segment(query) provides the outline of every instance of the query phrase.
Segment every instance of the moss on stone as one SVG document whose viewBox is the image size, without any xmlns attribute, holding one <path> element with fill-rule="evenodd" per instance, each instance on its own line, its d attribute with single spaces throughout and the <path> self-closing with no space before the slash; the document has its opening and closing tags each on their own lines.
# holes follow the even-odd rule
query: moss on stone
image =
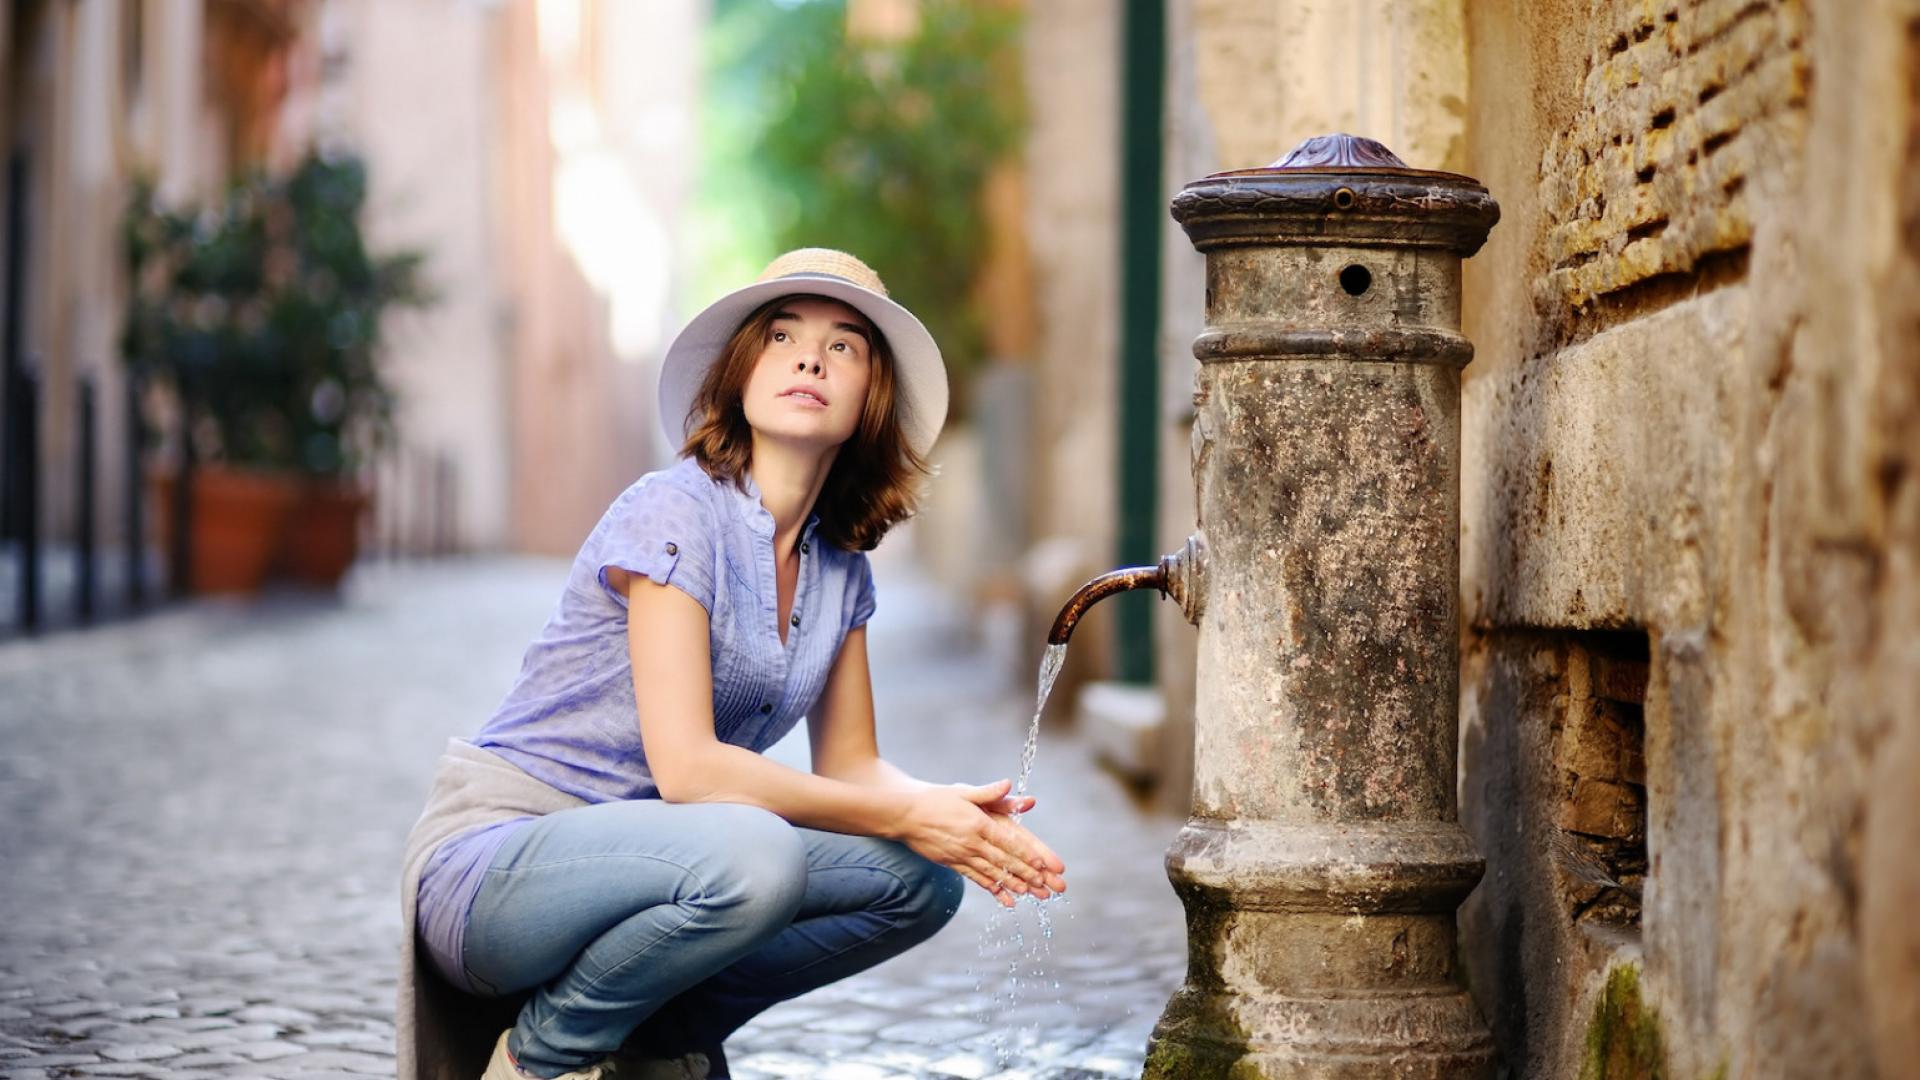
<svg viewBox="0 0 1920 1080">
<path fill-rule="evenodd" d="M 1149 1053 L 1143 1069 L 1142 1080 L 1175 1080 L 1196 1075 L 1197 1071 L 1194 1055 L 1190 1049 L 1178 1044 L 1156 1044 L 1150 1046 Z"/>
<path fill-rule="evenodd" d="M 1247 1051 L 1250 1039 L 1223 995 L 1216 991 L 1196 991 L 1189 985 L 1175 992 L 1150 1038 L 1142 1080 L 1226 1080 Z M 1190 900 L 1189 912 L 1196 909 Z"/>
<path fill-rule="evenodd" d="M 1638 966 L 1626 965 L 1610 970 L 1605 987 L 1594 1007 L 1586 1038 L 1586 1050 L 1581 1071 L 1581 1080 L 1666 1080 L 1667 1072 L 1658 1017 L 1644 1006 L 1640 991 Z"/>
</svg>

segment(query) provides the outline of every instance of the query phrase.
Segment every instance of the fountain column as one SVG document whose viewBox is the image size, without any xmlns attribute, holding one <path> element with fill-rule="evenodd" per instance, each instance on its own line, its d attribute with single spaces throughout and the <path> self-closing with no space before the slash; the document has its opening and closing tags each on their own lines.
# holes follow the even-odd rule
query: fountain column
<svg viewBox="0 0 1920 1080">
<path fill-rule="evenodd" d="M 1459 378 L 1473 348 L 1459 331 L 1461 260 L 1481 247 L 1499 212 L 1486 189 L 1467 176 L 1409 169 L 1380 144 L 1343 135 L 1311 139 L 1272 167 L 1217 174 L 1186 185 L 1171 210 L 1206 260 L 1206 328 L 1198 339 L 1192 459 L 1204 569 L 1189 585 L 1199 630 L 1193 816 L 1168 853 L 1168 872 L 1187 909 L 1190 960 L 1187 981 L 1168 1003 L 1149 1044 L 1148 1078 L 1447 1078 L 1491 1076 L 1491 1037 L 1456 975 L 1455 912 L 1484 869 L 1456 815 Z"/>
</svg>

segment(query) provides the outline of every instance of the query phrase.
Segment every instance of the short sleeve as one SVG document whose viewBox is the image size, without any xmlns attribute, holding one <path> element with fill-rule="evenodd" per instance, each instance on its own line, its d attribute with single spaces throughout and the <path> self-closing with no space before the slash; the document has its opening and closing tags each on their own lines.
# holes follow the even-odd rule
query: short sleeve
<svg viewBox="0 0 1920 1080">
<path fill-rule="evenodd" d="M 671 483 L 648 480 L 626 491 L 606 513 L 583 552 L 602 590 L 624 607 L 628 599 L 608 582 L 607 569 L 615 567 L 685 591 L 711 613 L 714 601 L 715 540 L 709 507 L 701 498 Z"/>
<path fill-rule="evenodd" d="M 875 587 L 869 559 L 865 552 L 855 553 L 852 569 L 849 578 L 849 592 L 852 597 L 851 614 L 848 627 L 849 631 L 866 623 L 872 616 L 875 610 Z"/>
</svg>

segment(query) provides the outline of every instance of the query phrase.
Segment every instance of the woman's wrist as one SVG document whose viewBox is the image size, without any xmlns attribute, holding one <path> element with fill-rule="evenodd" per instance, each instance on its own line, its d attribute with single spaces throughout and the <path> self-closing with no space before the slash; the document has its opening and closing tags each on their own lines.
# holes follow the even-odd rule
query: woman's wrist
<svg viewBox="0 0 1920 1080">
<path fill-rule="evenodd" d="M 881 758 L 874 757 L 853 765 L 820 770 L 821 775 L 877 790 L 885 790 L 912 793 L 940 786 L 914 777 Z"/>
<path fill-rule="evenodd" d="M 903 842 L 913 832 L 915 811 L 921 789 L 890 787 L 874 789 L 879 811 L 878 826 L 874 834 L 880 838 Z"/>
</svg>

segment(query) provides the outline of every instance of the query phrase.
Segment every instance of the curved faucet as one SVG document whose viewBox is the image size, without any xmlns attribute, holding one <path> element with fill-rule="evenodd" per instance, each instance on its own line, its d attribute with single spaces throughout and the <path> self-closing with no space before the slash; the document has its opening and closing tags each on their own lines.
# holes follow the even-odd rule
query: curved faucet
<svg viewBox="0 0 1920 1080">
<path fill-rule="evenodd" d="M 1098 575 L 1074 592 L 1058 614 L 1047 637 L 1048 645 L 1065 645 L 1079 621 L 1093 604 L 1112 595 L 1136 589 L 1152 588 L 1180 603 L 1188 621 L 1197 624 L 1204 607 L 1202 582 L 1205 548 L 1203 537 L 1196 532 L 1181 549 L 1160 559 L 1157 565 L 1126 568 Z"/>
</svg>

